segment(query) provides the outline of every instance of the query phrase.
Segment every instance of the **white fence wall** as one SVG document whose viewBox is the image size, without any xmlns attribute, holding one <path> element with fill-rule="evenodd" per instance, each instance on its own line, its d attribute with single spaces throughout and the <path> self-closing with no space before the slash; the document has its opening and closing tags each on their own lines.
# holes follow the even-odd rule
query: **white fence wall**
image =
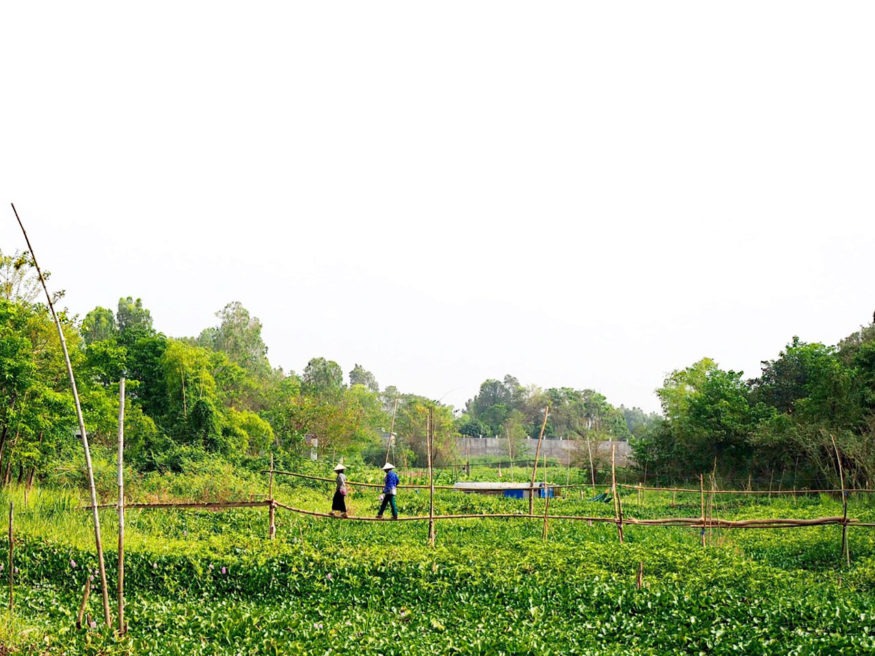
<svg viewBox="0 0 875 656">
<path fill-rule="evenodd" d="M 503 438 L 478 438 L 465 437 L 457 439 L 457 451 L 462 458 L 481 456 L 508 458 L 508 441 Z M 585 441 L 573 440 L 543 439 L 541 450 L 542 457 L 559 460 L 563 464 L 567 464 L 571 461 L 588 462 L 587 445 Z M 633 459 L 630 445 L 624 441 L 599 441 L 591 443 L 594 458 L 603 461 L 610 461 L 611 453 L 611 444 L 615 445 L 617 467 L 627 467 Z M 522 441 L 523 454 L 515 458 L 530 459 L 534 457 L 537 444 L 536 438 Z"/>
</svg>

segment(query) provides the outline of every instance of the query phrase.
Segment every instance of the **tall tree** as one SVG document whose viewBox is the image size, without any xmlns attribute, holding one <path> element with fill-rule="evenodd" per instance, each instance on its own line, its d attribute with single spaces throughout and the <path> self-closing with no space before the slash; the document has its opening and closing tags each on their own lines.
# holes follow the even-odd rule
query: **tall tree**
<svg viewBox="0 0 875 656">
<path fill-rule="evenodd" d="M 363 368 L 360 364 L 355 364 L 353 369 L 349 373 L 349 380 L 350 386 L 358 385 L 362 385 L 373 392 L 379 393 L 380 389 L 374 374 Z"/>
<path fill-rule="evenodd" d="M 316 357 L 309 360 L 302 377 L 303 392 L 325 399 L 338 399 L 344 389 L 343 372 L 340 366 L 336 362 L 328 360 L 322 357 Z"/>
<path fill-rule="evenodd" d="M 119 298 L 116 320 L 121 338 L 125 344 L 129 344 L 140 338 L 154 335 L 153 323 L 150 311 L 143 306 L 142 300 L 138 298 L 135 300 L 131 297 Z"/>
<path fill-rule="evenodd" d="M 250 315 L 240 302 L 235 301 L 228 304 L 216 315 L 220 320 L 220 326 L 203 331 L 197 340 L 200 345 L 226 353 L 230 359 L 252 374 L 267 375 L 271 369 L 267 355 L 268 349 L 262 338 L 262 325 L 259 319 Z"/>
<path fill-rule="evenodd" d="M 86 345 L 90 345 L 96 342 L 116 339 L 119 333 L 118 326 L 114 315 L 111 309 L 100 307 L 96 307 L 87 314 L 83 320 L 80 329 L 81 333 Z"/>
<path fill-rule="evenodd" d="M 33 303 L 42 293 L 41 284 L 32 259 L 29 252 L 17 251 L 11 255 L 5 255 L 0 249 L 0 298 L 28 303 Z M 44 279 L 48 280 L 51 274 L 44 270 L 43 275 Z"/>
</svg>

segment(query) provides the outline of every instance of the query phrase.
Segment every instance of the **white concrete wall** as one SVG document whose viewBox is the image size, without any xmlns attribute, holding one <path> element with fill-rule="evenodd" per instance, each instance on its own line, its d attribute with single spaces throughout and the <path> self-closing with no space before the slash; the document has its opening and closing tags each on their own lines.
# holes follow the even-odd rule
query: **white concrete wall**
<svg viewBox="0 0 875 656">
<path fill-rule="evenodd" d="M 505 438 L 478 438 L 464 437 L 457 439 L 457 450 L 463 461 L 466 457 L 485 456 L 508 458 L 508 444 Z M 542 442 L 541 455 L 551 459 L 556 459 L 567 465 L 580 449 L 578 460 L 588 462 L 587 446 L 585 441 L 572 440 L 544 439 Z M 626 441 L 600 441 L 592 443 L 593 457 L 610 462 L 612 442 L 615 446 L 617 467 L 627 467 L 632 459 L 631 447 Z M 521 457 L 531 459 L 536 453 L 537 439 L 529 439 L 522 442 L 524 453 Z"/>
</svg>

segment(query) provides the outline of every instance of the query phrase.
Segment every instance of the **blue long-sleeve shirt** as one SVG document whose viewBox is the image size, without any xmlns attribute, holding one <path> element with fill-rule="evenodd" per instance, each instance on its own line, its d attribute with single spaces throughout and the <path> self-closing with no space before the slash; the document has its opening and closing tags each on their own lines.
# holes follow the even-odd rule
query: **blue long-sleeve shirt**
<svg viewBox="0 0 875 656">
<path fill-rule="evenodd" d="M 396 493 L 396 489 L 399 483 L 399 478 L 397 474 L 394 470 L 389 470 L 386 474 L 384 484 L 383 493 L 393 495 Z"/>
</svg>

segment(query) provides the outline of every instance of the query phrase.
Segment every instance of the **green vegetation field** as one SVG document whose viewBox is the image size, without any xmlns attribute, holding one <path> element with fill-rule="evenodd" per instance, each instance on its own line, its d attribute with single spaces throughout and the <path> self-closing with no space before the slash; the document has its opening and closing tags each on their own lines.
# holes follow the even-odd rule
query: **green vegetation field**
<svg viewBox="0 0 875 656">
<path fill-rule="evenodd" d="M 96 568 L 91 514 L 78 508 L 83 500 L 69 493 L 34 489 L 25 502 L 21 491 L 0 495 L 4 507 L 16 502 L 15 609 L 0 619 L 0 643 L 18 653 L 49 654 L 765 654 L 875 654 L 875 534 L 871 528 L 850 528 L 851 567 L 840 564 L 840 526 L 774 530 L 710 530 L 704 549 L 698 529 L 626 526 L 625 544 L 619 545 L 615 525 L 551 520 L 545 542 L 542 521 L 521 518 L 439 521 L 436 547 L 427 546 L 427 522 L 361 522 L 305 516 L 277 510 L 277 539 L 268 540 L 266 508 L 223 511 L 129 510 L 126 520 L 126 618 L 130 629 L 123 638 L 104 628 L 99 590 L 93 593 L 86 609 L 96 627 L 75 628 L 84 581 Z M 803 498 L 717 498 L 713 514 L 724 518 L 840 516 L 842 504 L 826 495 Z M 698 516 L 699 494 L 632 493 L 622 497 L 627 515 L 640 517 Z M 437 512 L 528 512 L 528 501 L 439 492 Z M 329 484 L 290 480 L 276 484 L 275 498 L 292 506 L 325 512 L 329 506 Z M 588 501 L 595 490 L 568 491 L 550 503 L 550 514 L 612 516 L 612 505 Z M 101 512 L 114 618 L 117 524 L 113 510 Z M 398 503 L 405 516 L 427 514 L 428 492 L 403 489 Z M 361 486 L 351 497 L 352 513 L 367 517 L 376 511 L 376 492 Z M 872 522 L 875 509 L 866 498 L 851 498 L 850 516 Z M 636 585 L 639 566 L 643 568 L 643 587 Z M 167 479 L 160 486 L 172 490 L 174 481 Z"/>
</svg>

